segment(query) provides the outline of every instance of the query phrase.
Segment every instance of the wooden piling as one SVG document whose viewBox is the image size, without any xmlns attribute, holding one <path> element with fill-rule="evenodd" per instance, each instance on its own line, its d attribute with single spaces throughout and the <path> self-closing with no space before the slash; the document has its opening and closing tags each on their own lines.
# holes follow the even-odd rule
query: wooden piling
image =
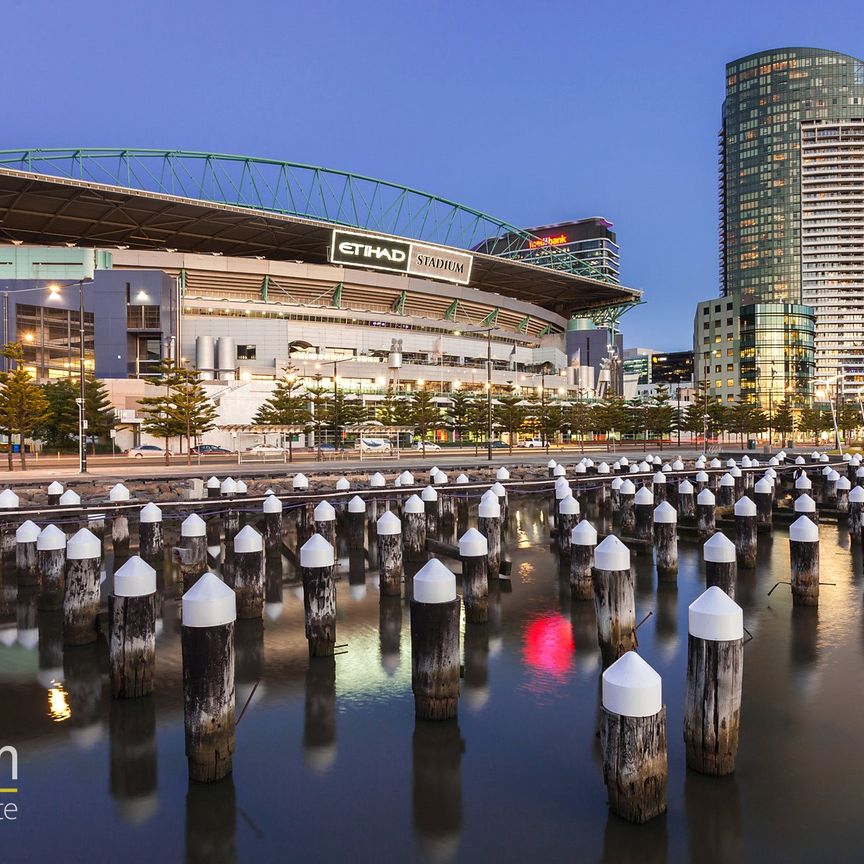
<svg viewBox="0 0 864 864">
<path fill-rule="evenodd" d="M 66 546 L 66 535 L 56 526 L 50 523 L 40 533 L 37 539 L 37 567 L 39 575 L 40 591 L 38 602 L 38 608 L 43 611 L 62 610 L 65 586 Z"/>
<path fill-rule="evenodd" d="M 102 552 L 100 539 L 86 528 L 81 528 L 68 542 L 66 548 L 66 557 L 67 561 L 63 607 L 64 613 L 64 645 L 82 645 L 96 641 L 97 635 L 96 625 L 100 598 L 100 577 Z"/>
<path fill-rule="evenodd" d="M 756 503 L 750 498 L 745 496 L 740 498 L 734 505 L 734 515 L 736 530 L 736 537 L 735 542 L 737 562 L 739 566 L 751 569 L 756 566 L 757 546 L 757 529 L 758 519 Z"/>
<path fill-rule="evenodd" d="M 262 536 L 252 525 L 246 525 L 233 537 L 233 564 L 234 574 L 233 587 L 236 597 L 236 614 L 238 619 L 259 619 L 263 616 L 265 580 L 265 564 L 264 541 Z"/>
<path fill-rule="evenodd" d="M 773 512 L 774 484 L 771 478 L 767 477 L 760 478 L 754 485 L 753 492 L 753 499 L 756 506 L 757 520 L 757 530 L 770 531 L 773 525 Z"/>
<path fill-rule="evenodd" d="M 685 479 L 678 484 L 677 510 L 680 521 L 691 520 L 695 517 L 695 499 L 694 486 L 689 480 Z"/>
<path fill-rule="evenodd" d="M 358 496 L 355 496 L 349 500 L 347 508 L 348 516 L 349 551 L 357 552 L 365 550 L 365 533 L 366 513 L 367 509 L 366 502 Z"/>
<path fill-rule="evenodd" d="M 619 507 L 618 509 L 620 526 L 622 533 L 629 534 L 633 533 L 635 526 L 635 515 L 633 511 L 636 488 L 632 481 L 628 478 L 623 480 L 619 488 Z"/>
<path fill-rule="evenodd" d="M 128 559 L 114 574 L 114 592 L 109 598 L 109 650 L 111 690 L 113 698 L 136 698 L 152 693 L 155 664 L 156 594 L 156 570 L 136 555 Z"/>
<path fill-rule="evenodd" d="M 402 581 L 404 576 L 401 521 L 395 514 L 388 510 L 383 513 L 376 523 L 379 566 L 379 589 L 382 597 L 399 597 L 401 593 Z"/>
<path fill-rule="evenodd" d="M 862 533 L 864 533 L 864 487 L 857 485 L 850 490 L 848 498 L 848 530 L 852 541 L 860 544 L 862 541 Z"/>
<path fill-rule="evenodd" d="M 29 586 L 38 585 L 39 581 L 39 571 L 37 561 L 37 542 L 40 531 L 39 527 L 29 519 L 16 528 L 15 537 L 15 562 L 19 585 Z"/>
<path fill-rule="evenodd" d="M 610 534 L 594 549 L 594 566 L 592 572 L 595 610 L 598 632 L 598 639 L 604 666 L 608 666 L 627 652 L 635 649 L 638 645 L 636 630 L 634 578 L 630 568 L 630 551 L 619 538 Z"/>
<path fill-rule="evenodd" d="M 698 495 L 696 499 L 696 512 L 697 530 L 699 541 L 703 542 L 710 538 L 716 531 L 715 514 L 715 497 L 709 488 L 704 488 Z"/>
<path fill-rule="evenodd" d="M 488 543 L 486 537 L 476 529 L 471 528 L 459 538 L 459 552 L 462 565 L 462 589 L 466 620 L 475 623 L 482 623 L 488 621 Z"/>
<path fill-rule="evenodd" d="M 737 573 L 735 544 L 721 532 L 717 532 L 703 544 L 703 558 L 705 563 L 706 579 L 706 587 L 717 586 L 734 599 Z"/>
<path fill-rule="evenodd" d="M 330 656 L 334 654 L 336 636 L 336 593 L 333 572 L 335 557 L 334 547 L 321 535 L 316 533 L 300 548 L 300 562 L 304 596 L 305 630 L 308 643 L 310 657 L 319 657 Z"/>
<path fill-rule="evenodd" d="M 678 570 L 677 510 L 667 501 L 663 501 L 653 510 L 653 535 L 658 581 L 676 581 Z"/>
<path fill-rule="evenodd" d="M 594 591 L 592 573 L 594 561 L 594 553 L 597 542 L 597 530 L 586 520 L 582 520 L 572 528 L 570 542 L 570 585 L 571 597 L 575 600 L 587 601 L 594 599 Z"/>
<path fill-rule="evenodd" d="M 420 497 L 424 504 L 424 510 L 426 526 L 426 537 L 434 538 L 439 536 L 439 498 L 437 490 L 432 486 L 427 486 L 420 492 Z"/>
<path fill-rule="evenodd" d="M 817 525 L 805 516 L 801 516 L 789 526 L 791 580 L 793 606 L 817 606 L 819 597 L 819 530 Z"/>
<path fill-rule="evenodd" d="M 486 538 L 488 546 L 488 579 L 496 579 L 500 576 L 501 554 L 501 510 L 498 498 L 493 491 L 489 490 L 482 496 L 478 509 L 478 529 Z"/>
<path fill-rule="evenodd" d="M 161 560 L 164 553 L 164 539 L 162 521 L 162 511 L 155 503 L 151 502 L 143 507 L 139 514 L 139 556 L 146 561 Z"/>
<path fill-rule="evenodd" d="M 426 527 L 425 504 L 418 495 L 411 495 L 405 503 L 402 510 L 403 520 L 402 526 L 403 554 L 406 561 L 413 562 L 425 561 L 427 557 L 426 544 Z"/>
<path fill-rule="evenodd" d="M 268 556 L 281 554 L 281 547 L 283 524 L 283 502 L 275 495 L 268 495 L 262 504 L 262 509 L 264 516 L 264 531 L 265 551 Z"/>
<path fill-rule="evenodd" d="M 578 501 L 574 496 L 570 495 L 559 502 L 558 511 L 557 544 L 560 555 L 563 560 L 569 560 L 571 552 L 571 532 L 580 519 L 580 507 Z"/>
<path fill-rule="evenodd" d="M 651 541 L 653 532 L 654 495 L 646 485 L 635 491 L 633 510 L 634 516 L 634 526 L 633 535 L 640 540 Z"/>
</svg>

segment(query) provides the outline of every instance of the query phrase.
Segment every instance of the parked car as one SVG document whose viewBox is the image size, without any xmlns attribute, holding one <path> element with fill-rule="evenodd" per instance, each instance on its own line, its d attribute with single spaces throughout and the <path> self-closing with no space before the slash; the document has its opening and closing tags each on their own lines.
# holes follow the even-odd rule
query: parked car
<svg viewBox="0 0 864 864">
<path fill-rule="evenodd" d="M 153 457 L 164 457 L 166 452 L 164 448 L 154 445 L 143 445 L 129 449 L 126 453 L 127 456 L 138 459 Z M 174 455 L 169 449 L 168 455 Z"/>
<path fill-rule="evenodd" d="M 321 451 L 322 452 L 335 452 L 336 448 L 334 444 L 328 443 L 321 443 L 318 448 L 313 448 Z"/>
<path fill-rule="evenodd" d="M 389 440 L 380 438 L 361 438 L 359 441 L 359 449 L 364 452 L 389 452 L 391 449 L 391 445 Z"/>
<path fill-rule="evenodd" d="M 536 438 L 528 439 L 519 442 L 517 447 L 526 448 L 543 448 L 545 445 L 542 439 Z"/>
<path fill-rule="evenodd" d="M 433 442 L 426 442 L 418 441 L 413 445 L 414 449 L 419 450 L 433 451 L 437 451 L 441 449 L 440 445 Z"/>
<path fill-rule="evenodd" d="M 259 454 L 281 454 L 285 452 L 284 448 L 280 446 L 271 444 L 259 444 L 254 446 L 247 448 L 247 452 Z"/>
<path fill-rule="evenodd" d="M 499 440 L 493 440 L 491 443 L 491 449 L 509 449 L 509 445 Z M 478 445 L 479 449 L 488 449 L 488 443 L 484 441 Z"/>
<path fill-rule="evenodd" d="M 190 451 L 192 455 L 220 455 L 229 454 L 232 452 L 225 448 L 211 444 L 198 444 L 200 445 L 193 446 Z"/>
</svg>

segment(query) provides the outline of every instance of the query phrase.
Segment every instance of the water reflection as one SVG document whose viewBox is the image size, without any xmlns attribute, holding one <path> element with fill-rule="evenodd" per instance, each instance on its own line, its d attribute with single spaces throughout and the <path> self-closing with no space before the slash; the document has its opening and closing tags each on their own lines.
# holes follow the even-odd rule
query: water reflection
<svg viewBox="0 0 864 864">
<path fill-rule="evenodd" d="M 316 772 L 325 773 L 331 769 L 336 758 L 336 671 L 335 658 L 331 657 L 310 658 L 305 680 L 305 704 L 303 742 L 304 756 L 308 765 Z"/>
<path fill-rule="evenodd" d="M 532 674 L 527 685 L 529 690 L 538 695 L 547 695 L 562 687 L 566 682 L 573 668 L 574 642 L 571 622 L 559 613 L 550 613 L 535 617 L 526 623 L 522 641 L 524 662 Z"/>
<path fill-rule="evenodd" d="M 380 596 L 379 601 L 379 640 L 381 665 L 388 676 L 393 676 L 400 665 L 400 659 L 402 628 L 402 600 L 398 597 Z"/>
<path fill-rule="evenodd" d="M 75 746 L 86 750 L 94 746 L 102 737 L 102 676 L 103 670 L 107 675 L 107 665 L 105 661 L 104 643 L 97 641 L 84 646 L 66 647 L 64 651 L 63 663 L 65 688 L 68 694 L 69 709 L 71 713 L 69 720 L 70 736 Z"/>
<path fill-rule="evenodd" d="M 734 775 L 726 777 L 707 777 L 688 770 L 685 779 L 685 795 L 687 803 L 687 834 L 691 860 L 697 860 L 702 864 L 724 864 L 743 860 L 743 854 L 740 793 L 737 780 Z"/>
<path fill-rule="evenodd" d="M 158 808 L 157 781 L 156 724 L 155 706 L 151 695 L 137 699 L 116 699 L 111 701 L 109 730 L 110 738 L 110 792 L 116 803 L 118 813 L 125 822 L 136 825 L 144 823 L 154 816 Z"/>
<path fill-rule="evenodd" d="M 466 621 L 464 636 L 464 667 L 463 700 L 467 707 L 474 710 L 478 710 L 485 706 L 489 697 L 489 626 L 487 622 L 479 623 Z"/>
<path fill-rule="evenodd" d="M 216 783 L 202 784 L 190 782 L 186 797 L 186 829 L 185 858 L 186 864 L 233 864 L 236 860 L 236 821 L 237 811 L 233 779 L 231 775 Z"/>
</svg>

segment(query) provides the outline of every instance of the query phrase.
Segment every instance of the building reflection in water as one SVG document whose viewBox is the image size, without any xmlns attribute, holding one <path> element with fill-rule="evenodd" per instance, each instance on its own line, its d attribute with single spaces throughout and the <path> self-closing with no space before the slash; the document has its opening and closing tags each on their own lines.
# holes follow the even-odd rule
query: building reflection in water
<svg viewBox="0 0 864 864">
<path fill-rule="evenodd" d="M 214 783 L 189 783 L 186 799 L 186 831 L 185 858 L 186 864 L 233 864 L 236 860 L 236 822 L 237 814 L 234 783 L 231 775 Z"/>
<path fill-rule="evenodd" d="M 416 840 L 422 854 L 429 861 L 447 861 L 453 858 L 458 848 L 462 828 L 461 761 L 464 745 L 457 720 L 432 722 L 416 720 L 413 738 L 413 821 Z"/>
<path fill-rule="evenodd" d="M 336 673 L 335 658 L 331 657 L 310 658 L 305 681 L 305 700 L 303 750 L 306 762 L 315 772 L 324 773 L 331 769 L 336 759 Z"/>
<path fill-rule="evenodd" d="M 110 741 L 110 792 L 116 804 L 119 816 L 126 822 L 135 825 L 144 823 L 154 816 L 158 808 L 157 785 L 157 765 L 155 705 L 152 696 L 133 699 L 115 699 L 111 701 L 109 729 Z"/>
</svg>

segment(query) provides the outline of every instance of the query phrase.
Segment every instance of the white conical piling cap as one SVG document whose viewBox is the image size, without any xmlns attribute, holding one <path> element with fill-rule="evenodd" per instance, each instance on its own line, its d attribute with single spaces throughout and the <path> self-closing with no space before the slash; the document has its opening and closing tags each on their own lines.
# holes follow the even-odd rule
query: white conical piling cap
<svg viewBox="0 0 864 864">
<path fill-rule="evenodd" d="M 470 479 L 465 473 L 460 473 L 456 479 L 456 483 L 460 485 L 466 484 L 470 483 Z"/>
<path fill-rule="evenodd" d="M 697 504 L 702 505 L 715 505 L 716 501 L 715 496 L 711 490 L 706 488 L 699 493 L 696 500 Z"/>
<path fill-rule="evenodd" d="M 655 523 L 677 523 L 677 510 L 667 501 L 663 501 L 653 510 L 653 519 Z"/>
<path fill-rule="evenodd" d="M 510 472 L 506 467 L 502 466 L 497 470 L 496 475 L 496 479 L 500 481 L 510 479 Z"/>
<path fill-rule="evenodd" d="M 587 465 L 583 462 L 579 462 L 574 467 L 574 472 L 581 474 L 587 473 Z"/>
<path fill-rule="evenodd" d="M 559 503 L 559 513 L 563 515 L 578 515 L 580 512 L 580 506 L 577 499 L 571 495 L 570 495 L 562 499 Z"/>
<path fill-rule="evenodd" d="M 414 485 L 415 481 L 414 475 L 410 471 L 406 470 L 399 475 L 400 485 L 407 486 Z"/>
<path fill-rule="evenodd" d="M 717 457 L 711 459 L 709 463 L 709 467 L 713 469 L 717 469 L 722 467 L 722 463 L 719 458 L 715 458 Z"/>
<path fill-rule="evenodd" d="M 641 461 L 638 466 L 639 473 L 646 473 L 650 471 L 653 466 L 646 461 Z"/>
<path fill-rule="evenodd" d="M 189 590 L 182 596 L 182 626 L 199 628 L 221 626 L 236 620 L 236 600 L 234 591 L 212 572 L 207 572 L 201 576 Z"/>
<path fill-rule="evenodd" d="M 629 469 L 629 473 L 639 473 L 641 469 L 639 464 L 635 463 L 630 463 Z"/>
<path fill-rule="evenodd" d="M 393 535 L 402 533 L 401 521 L 393 512 L 388 510 L 383 513 L 378 519 L 376 523 L 377 535 Z"/>
<path fill-rule="evenodd" d="M 720 481 L 720 485 L 726 487 L 735 487 L 735 478 L 731 474 L 727 472 L 721 477 Z"/>
<path fill-rule="evenodd" d="M 558 477 L 562 477 L 566 476 L 566 470 L 565 466 L 559 464 L 554 468 L 553 472 L 553 476 Z"/>
<path fill-rule="evenodd" d="M 694 637 L 709 641 L 734 641 L 743 638 L 743 609 L 718 586 L 711 586 L 688 606 L 688 633 Z"/>
<path fill-rule="evenodd" d="M 745 455 L 744 455 L 741 460 L 741 466 L 744 467 L 751 467 L 751 461 L 749 456 Z"/>
<path fill-rule="evenodd" d="M 37 550 L 42 551 L 52 551 L 66 548 L 66 536 L 62 530 L 53 524 L 49 524 L 42 529 L 37 538 Z"/>
<path fill-rule="evenodd" d="M 27 520 L 17 527 L 15 534 L 16 543 L 36 543 L 41 530 L 32 520 Z"/>
<path fill-rule="evenodd" d="M 759 494 L 772 493 L 773 485 L 769 479 L 762 477 L 754 485 L 754 492 Z"/>
<path fill-rule="evenodd" d="M 811 460 L 814 461 L 818 461 L 820 457 L 820 453 L 817 451 L 813 451 L 811 454 Z"/>
<path fill-rule="evenodd" d="M 764 476 L 769 478 L 773 481 L 777 477 L 777 473 L 775 469 L 769 466 L 765 471 Z"/>
<path fill-rule="evenodd" d="M 456 581 L 455 576 L 441 561 L 433 558 L 416 573 L 413 582 L 413 597 L 416 602 L 434 604 L 452 602 L 456 597 Z"/>
<path fill-rule="evenodd" d="M 268 487 L 265 491 L 264 494 L 266 496 L 270 496 L 275 495 L 275 491 L 271 488 Z"/>
<path fill-rule="evenodd" d="M 797 456 L 795 460 L 795 464 L 797 465 L 801 465 L 805 464 L 806 461 L 803 456 Z"/>
<path fill-rule="evenodd" d="M 636 488 L 633 482 L 629 478 L 623 480 L 619 489 L 620 494 L 625 495 L 635 495 Z"/>
<path fill-rule="evenodd" d="M 181 528 L 180 532 L 182 537 L 195 537 L 206 536 L 206 524 L 202 518 L 195 513 L 191 513 L 181 524 Z"/>
<path fill-rule="evenodd" d="M 705 467 L 706 462 L 706 458 L 704 456 L 700 455 L 695 461 L 694 465 L 697 469 Z"/>
<path fill-rule="evenodd" d="M 662 460 L 659 456 L 655 455 L 652 457 L 650 457 L 648 461 L 653 465 L 658 466 L 662 464 Z"/>
<path fill-rule="evenodd" d="M 614 461 L 612 466 L 613 470 L 618 471 L 621 467 L 621 463 L 618 461 Z"/>
<path fill-rule="evenodd" d="M 501 509 L 498 496 L 490 489 L 485 492 L 482 497 L 478 509 L 478 516 L 485 518 L 499 518 L 501 515 Z"/>
<path fill-rule="evenodd" d="M 805 493 L 797 498 L 794 503 L 794 511 L 802 513 L 812 513 L 816 512 L 816 501 L 809 495 Z"/>
<path fill-rule="evenodd" d="M 838 472 L 832 468 L 825 474 L 826 479 L 836 483 L 840 476 Z"/>
<path fill-rule="evenodd" d="M 851 457 L 850 464 L 856 467 L 860 465 L 861 461 L 861 457 L 857 454 L 856 454 Z"/>
<path fill-rule="evenodd" d="M 292 479 L 292 487 L 295 489 L 308 489 L 309 483 L 308 479 L 303 473 L 297 473 Z"/>
<path fill-rule="evenodd" d="M 546 467 L 554 469 L 556 467 L 557 463 L 554 459 L 550 459 L 547 463 Z"/>
<path fill-rule="evenodd" d="M 709 475 L 704 471 L 698 471 L 695 478 L 696 482 L 703 483 L 707 483 L 709 480 Z"/>
<path fill-rule="evenodd" d="M 350 487 L 350 482 L 344 475 L 336 481 L 335 488 L 338 491 L 347 491 Z"/>
<path fill-rule="evenodd" d="M 0 494 L 0 509 L 15 509 L 19 507 L 19 497 L 15 492 L 10 489 L 5 489 Z"/>
<path fill-rule="evenodd" d="M 852 455 L 853 454 L 845 453 L 843 454 L 842 455 L 842 461 L 847 462 L 851 461 Z"/>
<path fill-rule="evenodd" d="M 374 472 L 369 479 L 369 483 L 370 487 L 377 488 L 384 487 L 386 484 L 386 480 L 383 474 L 379 472 Z"/>
<path fill-rule="evenodd" d="M 777 458 L 780 460 L 784 460 L 788 457 L 785 450 L 782 450 L 777 454 Z"/>
<path fill-rule="evenodd" d="M 101 557 L 101 542 L 99 538 L 86 528 L 80 528 L 68 541 L 66 545 L 66 554 L 67 560 L 75 560 L 96 559 Z"/>
<path fill-rule="evenodd" d="M 300 549 L 300 567 L 317 568 L 332 566 L 335 560 L 335 551 L 331 543 L 324 538 L 321 534 L 315 533 L 303 545 Z"/>
<path fill-rule="evenodd" d="M 162 522 L 162 511 L 155 503 L 149 502 L 139 511 L 139 522 L 147 524 L 150 523 L 158 523 Z"/>
<path fill-rule="evenodd" d="M 856 468 L 856 478 L 864 477 L 864 466 L 863 466 Z"/>
<path fill-rule="evenodd" d="M 684 470 L 684 463 L 680 458 L 676 458 L 672 463 L 671 467 L 673 471 L 679 471 Z"/>
<path fill-rule="evenodd" d="M 625 467 L 629 465 L 629 459 L 625 456 L 620 458 L 619 462 L 619 466 L 625 466 Z"/>
<path fill-rule="evenodd" d="M 808 516 L 800 516 L 797 520 L 792 523 L 789 528 L 789 537 L 790 541 L 817 543 L 819 542 L 819 527 Z"/>
<path fill-rule="evenodd" d="M 662 710 L 662 683 L 659 674 L 634 651 L 628 651 L 607 669 L 602 674 L 602 705 L 608 712 L 627 717 L 646 717 L 655 715 Z"/>
<path fill-rule="evenodd" d="M 806 489 L 808 490 L 812 488 L 812 483 L 808 477 L 804 474 L 795 479 L 795 489 Z"/>
<path fill-rule="evenodd" d="M 826 454 L 822 454 L 820 457 L 820 463 L 826 463 L 830 461 L 829 456 Z"/>
<path fill-rule="evenodd" d="M 756 516 L 757 512 L 756 503 L 750 498 L 745 496 L 737 500 L 734 506 L 734 516 L 749 517 Z"/>
<path fill-rule="evenodd" d="M 555 484 L 555 495 L 557 501 L 567 497 L 572 494 L 568 480 L 559 477 Z"/>
<path fill-rule="evenodd" d="M 436 502 L 439 496 L 437 490 L 432 486 L 427 486 L 421 491 L 420 495 L 421 499 L 425 502 Z"/>
<path fill-rule="evenodd" d="M 849 494 L 849 503 L 864 503 L 864 487 L 858 486 L 857 485 L 853 488 L 852 488 Z"/>
<path fill-rule="evenodd" d="M 214 475 L 209 478 L 206 483 L 206 487 L 209 489 L 213 489 L 220 488 L 220 482 L 219 478 Z"/>
<path fill-rule="evenodd" d="M 60 495 L 63 493 L 64 489 L 63 485 L 57 481 L 53 481 L 48 487 L 47 491 L 49 495 Z"/>
<path fill-rule="evenodd" d="M 594 558 L 594 565 L 598 570 L 609 571 L 629 570 L 630 566 L 630 552 L 626 545 L 615 535 L 610 534 L 596 546 Z"/>
<path fill-rule="evenodd" d="M 349 513 L 366 513 L 366 502 L 360 497 L 355 495 L 352 499 L 349 500 L 347 509 Z"/>
<path fill-rule="evenodd" d="M 81 498 L 77 493 L 70 489 L 62 494 L 59 500 L 59 504 L 65 506 L 75 506 L 80 505 Z"/>
<path fill-rule="evenodd" d="M 248 488 L 246 483 L 242 480 L 236 480 L 236 494 L 246 494 Z"/>
<path fill-rule="evenodd" d="M 275 494 L 273 495 L 267 496 L 262 504 L 262 509 L 265 514 L 281 513 L 283 510 L 283 503 Z"/>
<path fill-rule="evenodd" d="M 610 473 L 610 466 L 604 461 L 597 466 L 597 474 L 606 474 Z"/>
<path fill-rule="evenodd" d="M 434 467 L 430 468 L 429 473 L 430 479 L 434 477 L 440 469 L 436 466 L 432 466 Z"/>
<path fill-rule="evenodd" d="M 671 465 L 667 463 L 665 463 L 660 467 L 660 472 L 670 473 L 673 470 Z"/>
<path fill-rule="evenodd" d="M 726 467 L 729 468 L 733 467 L 737 464 L 735 459 L 730 457 L 726 462 Z"/>
<path fill-rule="evenodd" d="M 264 548 L 263 536 L 251 525 L 245 525 L 235 536 L 233 542 L 235 553 L 255 553 L 262 552 Z"/>
<path fill-rule="evenodd" d="M 678 488 L 679 495 L 681 494 L 686 495 L 693 494 L 694 488 L 692 484 L 689 480 L 685 479 L 679 483 Z"/>
<path fill-rule="evenodd" d="M 728 473 L 735 479 L 740 478 L 742 475 L 741 467 L 740 469 L 737 465 L 730 468 Z"/>
<path fill-rule="evenodd" d="M 425 512 L 425 506 L 422 498 L 415 494 L 409 497 L 403 506 L 403 513 L 408 514 L 421 514 Z"/>
<path fill-rule="evenodd" d="M 826 465 L 821 471 L 821 473 L 823 477 L 827 477 L 829 474 L 833 469 L 828 465 Z"/>
<path fill-rule="evenodd" d="M 653 493 L 648 487 L 642 486 L 636 491 L 634 499 L 635 504 L 640 505 L 653 504 Z"/>
<path fill-rule="evenodd" d="M 845 476 L 838 476 L 836 483 L 836 487 L 838 491 L 848 491 L 851 487 L 851 481 Z"/>
<path fill-rule="evenodd" d="M 449 480 L 448 474 L 440 470 L 434 475 L 433 482 L 436 485 L 446 485 Z"/>
<path fill-rule="evenodd" d="M 571 544 L 579 546 L 597 546 L 597 532 L 593 525 L 586 520 L 581 520 L 571 531 Z"/>
<path fill-rule="evenodd" d="M 224 495 L 232 495 L 237 493 L 237 483 L 233 478 L 227 477 L 220 483 L 220 493 Z"/>
<path fill-rule="evenodd" d="M 594 467 L 594 463 L 592 459 L 585 457 L 583 461 L 587 468 L 589 468 Z"/>
<path fill-rule="evenodd" d="M 779 466 L 780 462 L 780 460 L 776 457 L 772 456 L 768 461 L 769 466 Z"/>
<path fill-rule="evenodd" d="M 717 532 L 703 544 L 703 558 L 705 562 L 722 563 L 733 563 L 736 559 L 736 553 L 735 544 L 721 532 Z"/>
<path fill-rule="evenodd" d="M 130 501 L 130 491 L 123 483 L 116 483 L 109 491 L 109 501 L 114 502 Z"/>
<path fill-rule="evenodd" d="M 322 522 L 335 521 L 336 517 L 335 508 L 326 501 L 322 501 L 314 508 L 313 515 L 314 521 Z"/>
<path fill-rule="evenodd" d="M 666 475 L 660 470 L 653 475 L 652 482 L 660 484 L 665 484 L 667 481 Z"/>
<path fill-rule="evenodd" d="M 465 557 L 481 557 L 488 554 L 488 542 L 486 537 L 475 528 L 469 528 L 459 539 L 459 555 Z"/>
<path fill-rule="evenodd" d="M 610 486 L 612 490 L 620 491 L 621 487 L 624 482 L 620 476 L 616 476 L 611 480 Z"/>
<path fill-rule="evenodd" d="M 114 595 L 118 597 L 131 597 L 148 596 L 156 592 L 156 570 L 137 555 L 133 555 L 119 568 L 114 572 Z"/>
<path fill-rule="evenodd" d="M 500 498 L 506 497 L 506 489 L 500 482 L 496 482 L 489 488 Z"/>
</svg>

